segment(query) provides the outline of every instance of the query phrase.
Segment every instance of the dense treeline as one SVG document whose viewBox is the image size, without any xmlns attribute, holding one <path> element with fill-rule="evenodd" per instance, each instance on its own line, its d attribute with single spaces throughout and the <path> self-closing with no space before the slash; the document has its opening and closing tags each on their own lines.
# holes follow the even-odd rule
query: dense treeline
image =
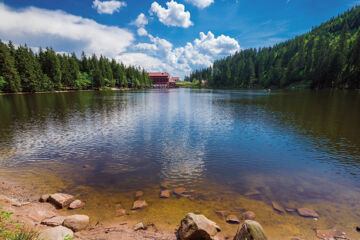
<svg viewBox="0 0 360 240">
<path fill-rule="evenodd" d="M 213 66 L 208 68 L 196 71 L 186 78 L 186 80 L 208 80 L 209 87 L 228 88 L 259 88 L 263 87 L 288 88 L 286 87 L 322 88 L 360 89 L 360 5 L 331 20 L 315 28 L 310 32 L 274 46 L 257 49 L 246 49 L 226 58 L 214 62 Z"/>
<path fill-rule="evenodd" d="M 83 53 L 79 60 L 74 53 L 70 55 L 55 53 L 53 49 L 46 48 L 45 50 L 41 49 L 37 54 L 25 45 L 15 48 L 12 43 L 6 44 L 0 41 L 0 92 L 30 92 L 60 90 L 75 89 L 97 89 L 109 87 L 128 87 L 135 88 L 148 87 L 152 84 L 150 79 L 145 71 L 131 66 L 127 67 L 122 64 L 118 64 L 114 59 L 110 60 L 102 56 L 99 58 L 94 55 L 88 57 Z"/>
</svg>

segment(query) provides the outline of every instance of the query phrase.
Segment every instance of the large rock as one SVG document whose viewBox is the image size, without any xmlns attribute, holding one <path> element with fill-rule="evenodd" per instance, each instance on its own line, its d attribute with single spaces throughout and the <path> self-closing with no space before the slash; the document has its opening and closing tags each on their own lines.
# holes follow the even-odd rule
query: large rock
<svg viewBox="0 0 360 240">
<path fill-rule="evenodd" d="M 39 239 L 46 240 L 64 240 L 66 236 L 67 237 L 71 237 L 72 238 L 74 234 L 73 235 L 73 231 L 65 227 L 61 226 L 57 226 L 57 227 L 52 228 L 41 231 L 39 235 Z"/>
<path fill-rule="evenodd" d="M 75 200 L 74 197 L 74 196 L 68 194 L 62 193 L 54 193 L 56 194 L 51 194 L 49 198 L 48 197 L 48 201 L 52 203 L 58 207 L 61 208 L 63 208 L 67 206 Z"/>
<path fill-rule="evenodd" d="M 335 229 L 328 229 L 326 230 L 316 230 L 317 237 L 324 240 L 344 239 L 348 239 L 346 237 L 346 233 L 342 231 Z"/>
<path fill-rule="evenodd" d="M 89 222 L 89 217 L 86 215 L 72 215 L 67 217 L 66 217 L 63 223 L 63 225 L 71 229 L 76 232 L 84 229 L 88 226 Z"/>
<path fill-rule="evenodd" d="M 298 208 L 297 211 L 300 216 L 305 217 L 318 218 L 319 216 L 314 210 L 306 208 Z"/>
<path fill-rule="evenodd" d="M 221 231 L 220 227 L 214 222 L 210 220 L 203 215 L 199 215 L 192 213 L 188 213 L 181 222 L 180 226 L 178 230 L 178 235 L 180 240 L 212 240 L 214 239 L 216 234 Z"/>
<path fill-rule="evenodd" d="M 25 213 L 27 217 L 28 218 L 35 222 L 40 222 L 46 219 L 54 217 L 56 214 L 56 212 L 52 209 L 49 207 L 44 207 L 34 206 L 25 211 Z M 50 207 L 54 208 L 53 206 Z"/>
<path fill-rule="evenodd" d="M 74 201 L 70 204 L 69 209 L 77 209 L 81 208 L 86 204 L 80 200 L 76 200 Z"/>
<path fill-rule="evenodd" d="M 47 202 L 50 196 L 50 194 L 45 194 L 41 196 L 39 200 L 41 202 Z"/>
<path fill-rule="evenodd" d="M 144 200 L 138 200 L 134 202 L 133 205 L 132 210 L 135 210 L 143 208 L 147 206 L 147 202 Z"/>
<path fill-rule="evenodd" d="M 46 219 L 41 222 L 41 224 L 49 226 L 53 226 L 53 227 L 62 225 L 65 219 L 65 217 L 63 216 L 57 216 L 55 217 L 51 217 L 53 218 Z"/>
<path fill-rule="evenodd" d="M 240 226 L 234 238 L 234 240 L 267 240 L 267 238 L 262 227 L 258 222 L 251 220 L 246 220 L 241 227 Z"/>
</svg>

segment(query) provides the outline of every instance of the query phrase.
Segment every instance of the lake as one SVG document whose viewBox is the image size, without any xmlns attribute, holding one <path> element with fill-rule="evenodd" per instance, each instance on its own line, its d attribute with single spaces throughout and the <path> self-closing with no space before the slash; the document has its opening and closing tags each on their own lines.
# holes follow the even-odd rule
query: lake
<svg viewBox="0 0 360 240">
<path fill-rule="evenodd" d="M 234 235 L 238 226 L 228 224 L 214 211 L 225 210 L 240 217 L 247 209 L 256 213 L 256 220 L 260 222 L 271 239 L 288 239 L 294 236 L 309 239 L 316 239 L 314 229 L 325 229 L 335 227 L 344 230 L 351 239 L 360 239 L 360 234 L 354 229 L 360 222 L 360 91 L 292 91 L 177 89 L 155 89 L 132 91 L 100 91 L 14 95 L 0 96 L 0 175 L 25 183 L 31 186 L 35 195 L 58 191 L 75 194 L 87 202 L 84 209 L 74 211 L 88 214 L 93 221 L 141 221 L 155 223 L 160 230 L 174 230 L 184 215 L 189 211 L 201 212 L 221 226 L 223 236 Z M 115 217 L 115 204 L 120 202 L 129 210 L 136 190 L 142 190 L 149 206 L 143 210 L 131 211 L 129 216 Z M 317 219 L 304 218 L 295 213 L 278 214 L 270 205 L 274 201 L 285 208 L 307 207 L 313 209 L 321 216 Z M 171 188 L 186 187 L 185 196 L 159 199 L 160 182 L 168 181 Z M 249 195 L 249 191 L 258 193 Z"/>
</svg>

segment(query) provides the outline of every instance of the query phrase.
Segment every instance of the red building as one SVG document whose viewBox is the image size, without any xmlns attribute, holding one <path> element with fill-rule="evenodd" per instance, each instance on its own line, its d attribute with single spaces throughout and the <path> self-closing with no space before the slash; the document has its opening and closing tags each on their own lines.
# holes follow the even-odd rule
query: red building
<svg viewBox="0 0 360 240">
<path fill-rule="evenodd" d="M 171 88 L 176 87 L 176 81 L 180 80 L 179 79 L 178 77 L 174 77 L 170 78 L 170 74 L 168 73 L 148 73 L 148 75 L 152 81 L 154 89 L 155 88 Z"/>
</svg>

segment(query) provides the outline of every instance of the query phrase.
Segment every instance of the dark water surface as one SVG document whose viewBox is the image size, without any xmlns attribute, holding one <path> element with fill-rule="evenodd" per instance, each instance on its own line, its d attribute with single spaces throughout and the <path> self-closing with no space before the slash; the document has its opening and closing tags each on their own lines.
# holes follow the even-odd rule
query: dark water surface
<svg viewBox="0 0 360 240">
<path fill-rule="evenodd" d="M 168 215 L 168 226 L 173 226 L 186 211 L 202 211 L 218 222 L 223 222 L 213 212 L 222 208 L 240 216 L 243 211 L 252 210 L 270 235 L 286 239 L 291 236 L 314 238 L 313 228 L 341 227 L 355 239 L 360 239 L 355 230 L 356 223 L 360 225 L 360 92 L 340 91 L 246 91 L 173 89 L 126 92 L 82 92 L 0 96 L 0 174 L 12 176 L 19 173 L 26 182 L 43 180 L 43 184 L 36 183 L 40 188 L 50 184 L 50 174 L 65 180 L 61 187 L 54 185 L 52 189 L 78 193 L 89 202 L 88 211 L 94 210 L 93 216 L 104 220 L 103 211 L 95 211 L 105 199 L 111 204 L 119 200 L 131 206 L 133 191 L 143 190 L 150 204 L 149 209 L 142 212 L 142 217 L 155 222 Z M 285 207 L 297 207 L 308 206 L 320 213 L 319 220 L 304 219 L 294 214 L 278 215 L 270 206 L 271 201 L 276 201 Z M 173 187 L 184 186 L 190 198 L 158 200 L 159 183 L 167 180 Z M 249 197 L 244 194 L 250 190 L 258 190 L 261 195 Z M 226 233 L 232 231 L 235 227 L 221 223 Z M 167 215 L 162 210 L 167 209 Z"/>
</svg>

